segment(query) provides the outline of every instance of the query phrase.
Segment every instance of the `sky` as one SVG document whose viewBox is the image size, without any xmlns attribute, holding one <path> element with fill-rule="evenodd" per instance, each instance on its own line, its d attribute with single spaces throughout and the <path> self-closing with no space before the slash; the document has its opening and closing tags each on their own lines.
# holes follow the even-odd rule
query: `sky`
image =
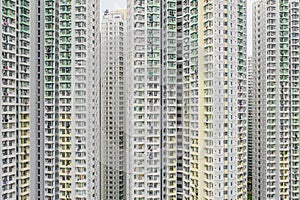
<svg viewBox="0 0 300 200">
<path fill-rule="evenodd" d="M 247 54 L 250 55 L 252 54 L 252 46 L 251 42 L 252 38 L 252 33 L 251 29 L 252 25 L 252 14 L 251 16 L 252 3 L 255 1 L 253 0 L 247 0 L 248 5 L 247 18 L 248 23 L 247 28 L 248 28 L 247 31 Z M 126 0 L 102 0 L 101 3 L 101 15 L 106 9 L 110 10 L 114 10 L 124 8 L 126 8 Z"/>
<path fill-rule="evenodd" d="M 101 3 L 101 14 L 103 14 L 103 13 L 106 9 L 110 10 L 114 10 L 119 9 L 126 8 L 126 0 L 102 0 Z"/>
</svg>

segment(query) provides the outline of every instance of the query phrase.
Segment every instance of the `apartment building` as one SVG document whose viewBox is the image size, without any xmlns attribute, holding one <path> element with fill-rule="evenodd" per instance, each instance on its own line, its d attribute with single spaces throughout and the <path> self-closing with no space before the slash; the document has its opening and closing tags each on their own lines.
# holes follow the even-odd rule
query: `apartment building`
<svg viewBox="0 0 300 200">
<path fill-rule="evenodd" d="M 35 28 L 37 51 L 35 56 L 36 60 L 37 94 L 37 135 L 36 143 L 38 150 L 37 156 L 35 161 L 37 186 L 36 199 L 99 199 L 99 168 L 99 140 L 100 124 L 99 111 L 99 80 L 100 72 L 99 59 L 100 55 L 99 48 L 99 16 L 99 2 L 95 0 L 91 1 L 83 0 L 69 1 L 48 0 L 36 2 L 36 24 Z"/>
<path fill-rule="evenodd" d="M 253 10 L 253 70 L 254 80 L 253 84 L 254 90 L 253 125 L 253 188 L 253 199 L 300 199 L 299 192 L 300 192 L 299 183 L 299 96 L 299 1 L 293 0 L 279 0 L 281 1 L 270 0 L 266 1 L 258 0 L 254 3 Z"/>
<path fill-rule="evenodd" d="M 98 65 L 100 59 L 99 48 L 99 2 L 82 0 L 70 1 L 47 0 L 43 1 L 0 1 L 0 8 L 1 27 L 0 31 L 1 55 L 0 59 L 2 71 L 0 75 L 1 100 L 0 151 L 1 160 L 0 165 L 0 199 L 97 199 L 99 192 L 99 149 L 99 107 L 99 75 L 100 69 Z"/>
<path fill-rule="evenodd" d="M 106 11 L 102 19 L 101 34 L 101 199 L 109 199 L 113 200 L 124 199 L 125 193 L 125 134 L 124 130 L 125 120 L 125 111 L 124 102 L 125 92 L 124 77 L 126 65 L 125 58 L 126 16 L 126 10 L 119 10 L 115 11 Z"/>
<path fill-rule="evenodd" d="M 199 18 L 198 1 L 182 1 L 182 51 L 182 58 L 183 94 L 183 153 L 183 199 L 190 199 L 194 198 L 193 195 L 197 196 L 199 195 L 197 185 L 198 184 L 196 179 L 199 175 L 200 165 L 198 165 L 198 154 L 199 144 L 198 140 L 199 122 L 199 113 L 201 109 L 199 107 L 199 78 L 198 69 L 199 65 L 198 60 L 200 57 L 198 53 L 199 43 L 199 32 L 198 28 L 199 24 Z"/>
<path fill-rule="evenodd" d="M 185 10 L 188 14 L 190 30 L 186 32 L 190 45 L 190 50 L 189 57 L 186 61 L 190 66 L 184 72 L 185 88 L 190 95 L 189 106 L 187 107 L 189 115 L 185 117 L 187 128 L 189 132 L 189 159 L 185 159 L 189 164 L 189 189 L 184 190 L 185 199 L 246 199 L 247 191 L 247 70 L 246 47 L 246 7 L 247 5 L 245 0 L 233 1 L 228 1 L 207 0 L 205 1 L 192 1 L 186 2 L 186 6 L 192 6 Z M 193 116 L 194 111 L 198 116 Z M 198 97 L 197 101 L 194 96 Z"/>
<path fill-rule="evenodd" d="M 177 40 L 179 38 L 177 28 L 177 6 L 178 1 L 168 0 L 164 1 L 156 0 L 129 0 L 127 3 L 127 27 L 128 35 L 127 42 L 126 95 L 127 120 L 126 125 L 126 170 L 127 176 L 126 199 L 177 199 L 178 187 L 177 175 L 181 176 L 177 168 L 178 159 L 182 159 L 180 148 L 177 148 L 178 140 L 181 140 L 182 126 L 180 122 L 180 105 L 183 102 L 177 101 L 179 94 L 182 96 L 182 90 L 177 84 L 178 79 L 177 74 L 178 73 L 177 64 L 178 57 Z"/>
<path fill-rule="evenodd" d="M 230 2 L 185 0 L 187 1 L 140 1 L 128 1 L 128 42 L 127 95 L 128 99 L 127 145 L 128 152 L 126 165 L 128 170 L 127 191 L 127 198 L 174 199 L 178 198 L 189 199 L 245 199 L 247 194 L 247 77 L 246 54 L 246 1 Z"/>
<path fill-rule="evenodd" d="M 253 86 L 254 80 L 253 81 L 254 76 L 253 67 L 253 62 L 252 57 L 248 57 L 247 64 L 247 83 L 248 89 L 247 87 L 248 93 L 247 91 L 248 103 L 248 107 L 247 105 L 248 111 L 247 115 L 248 121 L 248 135 L 247 140 L 248 138 L 247 145 L 248 154 L 247 159 L 248 168 L 247 177 L 248 183 L 247 187 L 249 196 L 251 193 L 252 195 L 252 180 L 253 156 L 253 147 L 252 143 L 253 139 L 253 114 L 254 110 L 253 106 L 254 98 L 254 84 Z"/>
<path fill-rule="evenodd" d="M 1 159 L 0 164 L 0 199 L 28 199 L 30 195 L 29 185 L 30 181 L 30 121 L 30 82 L 30 36 L 30 10 L 31 6 L 29 1 L 18 2 L 12 1 L 0 1 L 0 8 L 1 9 L 0 16 L 1 21 L 0 32 L 1 37 L 0 42 L 1 46 L 0 50 L 1 56 L 0 58 L 1 68 L 0 78 L 1 82 L 0 86 L 1 94 L 0 104 L 1 106 L 0 113 L 1 117 L 0 130 L 0 155 Z"/>
</svg>

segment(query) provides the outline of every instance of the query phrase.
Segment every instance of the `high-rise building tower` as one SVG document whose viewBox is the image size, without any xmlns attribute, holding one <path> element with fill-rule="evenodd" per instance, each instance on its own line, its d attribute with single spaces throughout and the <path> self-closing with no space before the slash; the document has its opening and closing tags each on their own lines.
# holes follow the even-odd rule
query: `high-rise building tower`
<svg viewBox="0 0 300 200">
<path fill-rule="evenodd" d="M 38 148 L 36 162 L 37 174 L 37 193 L 35 199 L 97 199 L 98 190 L 100 190 L 98 178 L 99 174 L 97 170 L 99 166 L 97 156 L 98 152 L 99 130 L 99 80 L 99 36 L 97 32 L 99 24 L 99 2 L 95 0 L 90 1 L 84 0 L 73 1 L 69 0 L 48 0 L 36 2 L 36 24 L 35 28 L 36 34 L 36 57 L 37 96 L 37 139 L 36 143 Z"/>
<path fill-rule="evenodd" d="M 61 1 L 57 0 L 35 1 L 24 0 L 20 1 L 0 1 L 1 12 L 0 39 L 1 66 L 0 83 L 0 119 L 0 199 L 97 199 L 99 192 L 99 159 L 97 159 L 99 151 L 99 105 L 99 39 L 99 2 L 95 0 L 91 1 L 81 0 L 73 1 L 69 0 Z"/>
<path fill-rule="evenodd" d="M 177 82 L 177 73 L 179 73 L 177 67 L 178 53 L 177 44 L 178 35 L 177 26 L 177 8 L 182 7 L 177 5 L 178 1 L 170 0 L 163 1 L 159 0 L 129 0 L 127 3 L 128 34 L 127 65 L 126 73 L 127 89 L 126 88 L 127 110 L 126 146 L 127 197 L 129 199 L 177 199 L 177 188 L 178 184 L 177 175 L 181 176 L 177 168 L 178 159 L 183 159 L 180 156 L 181 150 L 177 148 L 177 144 L 181 139 L 182 126 L 180 113 L 181 113 L 180 107 L 181 101 L 177 101 L 177 97 L 182 95 L 182 88 L 178 87 Z"/>
<path fill-rule="evenodd" d="M 30 62 L 30 52 L 31 40 L 30 30 L 31 18 L 30 14 L 31 5 L 29 1 L 0 1 L 0 8 L 1 9 L 0 16 L 1 21 L 0 30 L 0 56 L 1 69 L 0 78 L 0 114 L 1 118 L 0 127 L 0 199 L 29 199 L 30 195 L 29 185 L 30 187 L 30 144 L 31 140 L 30 135 L 30 93 L 30 73 L 31 69 Z"/>
<path fill-rule="evenodd" d="M 180 1 L 140 0 L 138 1 L 128 1 L 128 58 L 127 79 L 128 83 L 127 94 L 128 99 L 127 145 L 128 152 L 127 157 L 128 180 L 127 197 L 163 199 L 174 199 L 178 198 L 189 199 L 245 199 L 247 194 L 247 81 L 246 58 L 246 0 L 235 2 L 225 2 L 213 0 L 202 1 L 192 0 Z"/>
<path fill-rule="evenodd" d="M 198 150 L 200 150 L 198 141 L 199 123 L 199 111 L 202 110 L 198 107 L 200 102 L 199 97 L 199 80 L 198 67 L 199 65 L 198 60 L 199 56 L 198 52 L 199 44 L 199 22 L 198 1 L 182 1 L 182 51 L 183 96 L 183 140 L 182 138 L 183 146 L 183 199 L 190 199 L 199 195 L 196 180 L 199 175 L 200 165 L 198 165 Z"/>
<path fill-rule="evenodd" d="M 185 25 L 184 36 L 188 42 L 184 59 L 184 89 L 188 96 L 184 96 L 184 121 L 185 127 L 184 138 L 184 151 L 187 147 L 184 156 L 184 168 L 188 171 L 184 177 L 184 182 L 187 182 L 184 192 L 185 199 L 246 199 L 247 191 L 247 86 L 246 53 L 246 0 L 230 1 L 209 0 L 197 1 L 184 1 L 183 15 Z"/>
<path fill-rule="evenodd" d="M 248 135 L 247 140 L 248 138 L 247 145 L 248 152 L 247 157 L 247 166 L 248 170 L 247 174 L 248 183 L 247 185 L 248 195 L 252 195 L 252 176 L 253 160 L 252 162 L 253 154 L 253 147 L 252 143 L 253 139 L 253 112 L 254 92 L 253 81 L 254 83 L 253 77 L 254 79 L 253 70 L 253 62 L 252 57 L 248 57 L 247 64 L 247 87 L 248 93 L 247 91 L 248 104 L 247 108 L 248 112 L 247 114 L 248 124 Z"/>
<path fill-rule="evenodd" d="M 176 86 L 177 92 L 177 113 L 176 111 L 177 122 L 176 149 L 177 149 L 176 156 L 177 156 L 176 161 L 177 165 L 176 182 L 177 184 L 176 189 L 177 195 L 177 199 L 183 199 L 183 143 L 183 130 L 184 132 L 183 126 L 184 128 L 183 119 L 183 94 L 184 96 L 183 89 L 183 1 L 181 0 L 177 0 L 177 7 L 176 12 L 177 22 L 176 26 L 177 31 L 176 35 L 177 49 L 176 47 L 177 53 L 177 61 L 176 65 L 177 71 L 177 82 Z"/>
<path fill-rule="evenodd" d="M 253 85 L 254 91 L 253 142 L 253 199 L 300 199 L 299 176 L 299 126 L 300 122 L 299 111 L 299 33 L 299 19 L 299 1 L 295 0 L 258 0 L 254 3 L 253 10 L 253 69 L 254 81 Z"/>
<path fill-rule="evenodd" d="M 126 10 L 111 11 L 106 11 L 102 19 L 101 34 L 101 199 L 108 199 L 115 200 L 124 199 L 125 193 L 125 150 L 124 152 L 125 142 L 124 128 L 125 118 L 124 96 L 125 90 L 124 80 L 125 68 L 125 36 L 126 38 L 125 28 Z"/>
</svg>

